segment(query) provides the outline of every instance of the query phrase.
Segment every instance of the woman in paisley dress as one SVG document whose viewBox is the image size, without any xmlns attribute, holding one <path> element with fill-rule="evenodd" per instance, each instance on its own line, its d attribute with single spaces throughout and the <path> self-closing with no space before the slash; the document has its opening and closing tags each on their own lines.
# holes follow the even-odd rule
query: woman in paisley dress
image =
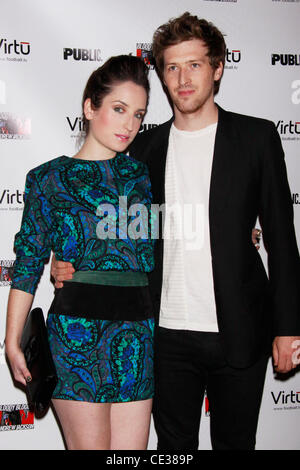
<svg viewBox="0 0 300 470">
<path fill-rule="evenodd" d="M 53 250 L 56 259 L 71 262 L 76 270 L 72 280 L 64 282 L 63 288 L 57 289 L 47 317 L 49 341 L 58 376 L 58 383 L 53 395 L 53 404 L 61 424 L 68 449 L 143 449 L 147 447 L 153 392 L 153 340 L 154 320 L 148 285 L 147 273 L 153 270 L 153 243 L 149 218 L 151 202 L 151 190 L 148 172 L 145 164 L 123 153 L 139 131 L 148 103 L 149 88 L 147 67 L 138 57 L 118 56 L 110 59 L 90 76 L 82 98 L 83 116 L 86 128 L 86 138 L 80 151 L 73 157 L 63 156 L 50 160 L 29 171 L 26 178 L 24 211 L 20 230 L 15 237 L 16 258 L 7 311 L 6 351 L 16 380 L 24 384 L 32 379 L 19 345 L 23 327 L 45 264 Z"/>
</svg>

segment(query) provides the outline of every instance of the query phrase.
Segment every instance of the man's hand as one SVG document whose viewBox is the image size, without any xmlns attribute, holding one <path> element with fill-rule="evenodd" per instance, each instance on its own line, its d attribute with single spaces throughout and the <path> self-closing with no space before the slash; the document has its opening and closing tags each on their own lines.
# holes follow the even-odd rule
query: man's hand
<svg viewBox="0 0 300 470">
<path fill-rule="evenodd" d="M 53 255 L 51 263 L 51 275 L 55 280 L 55 288 L 59 288 L 63 287 L 63 281 L 67 280 L 72 279 L 72 275 L 75 271 L 75 270 L 70 262 L 58 261 L 56 259 L 54 255 Z"/>
<path fill-rule="evenodd" d="M 300 362 L 300 336 L 276 336 L 273 342 L 273 359 L 275 371 L 279 373 L 286 373 L 290 371 L 296 367 Z"/>
<path fill-rule="evenodd" d="M 252 241 L 258 251 L 260 247 L 260 240 L 262 231 L 259 229 L 255 228 L 253 229 L 252 230 Z"/>
</svg>

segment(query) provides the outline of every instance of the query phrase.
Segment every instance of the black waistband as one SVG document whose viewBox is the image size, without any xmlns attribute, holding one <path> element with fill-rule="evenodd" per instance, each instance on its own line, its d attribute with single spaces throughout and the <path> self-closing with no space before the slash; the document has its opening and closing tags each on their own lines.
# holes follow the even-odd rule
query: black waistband
<svg viewBox="0 0 300 470">
<path fill-rule="evenodd" d="M 115 321 L 140 321 L 153 317 L 153 307 L 148 286 L 134 286 L 132 287 L 99 285 L 74 282 L 71 283 L 65 282 L 63 287 L 55 290 L 55 295 L 48 313 L 70 315 L 84 318 L 99 319 Z"/>
</svg>

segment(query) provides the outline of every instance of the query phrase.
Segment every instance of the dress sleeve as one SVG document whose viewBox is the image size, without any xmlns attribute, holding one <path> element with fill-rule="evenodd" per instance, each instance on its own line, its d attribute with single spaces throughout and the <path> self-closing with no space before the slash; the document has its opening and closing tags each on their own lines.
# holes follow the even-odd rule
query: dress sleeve
<svg viewBox="0 0 300 470">
<path fill-rule="evenodd" d="M 16 255 L 12 280 L 11 288 L 21 290 L 30 293 L 34 295 L 38 284 L 44 269 L 44 264 L 48 261 L 51 251 L 51 233 L 53 229 L 53 225 L 51 221 L 51 207 L 49 202 L 41 191 L 36 175 L 31 170 L 26 177 L 25 192 L 25 205 L 20 230 L 15 236 L 14 248 Z"/>
</svg>

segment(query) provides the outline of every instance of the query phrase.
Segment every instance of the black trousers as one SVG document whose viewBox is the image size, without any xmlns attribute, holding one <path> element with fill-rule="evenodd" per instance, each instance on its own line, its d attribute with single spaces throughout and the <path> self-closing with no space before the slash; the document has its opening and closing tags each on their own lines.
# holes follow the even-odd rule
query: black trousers
<svg viewBox="0 0 300 470">
<path fill-rule="evenodd" d="M 255 441 L 258 418 L 268 360 L 268 354 L 250 367 L 245 369 L 234 369 L 226 364 L 223 354 L 218 333 L 209 333 L 158 328 L 156 332 L 155 387 L 155 394 L 153 410 L 154 423 L 158 439 L 158 450 L 197 450 L 199 445 L 198 439 L 203 398 L 206 389 L 209 402 L 210 413 L 211 441 L 213 450 L 250 450 L 255 448 Z"/>
</svg>

